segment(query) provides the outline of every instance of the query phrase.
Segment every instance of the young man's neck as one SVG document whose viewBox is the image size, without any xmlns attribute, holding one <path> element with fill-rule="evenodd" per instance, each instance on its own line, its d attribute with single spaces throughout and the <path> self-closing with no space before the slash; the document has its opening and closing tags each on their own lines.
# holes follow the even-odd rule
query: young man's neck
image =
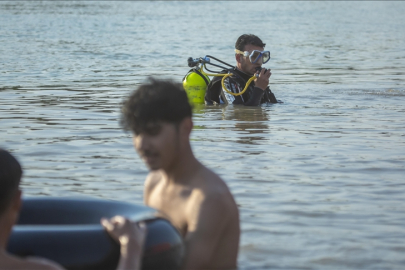
<svg viewBox="0 0 405 270">
<path fill-rule="evenodd" d="M 0 216 L 0 253 L 5 251 L 8 240 L 11 230 L 9 223 L 5 218 L 3 215 L 1 218 Z"/>
<path fill-rule="evenodd" d="M 199 170 L 202 165 L 195 157 L 192 151 L 190 146 L 184 151 L 179 156 L 179 157 L 170 168 L 161 170 L 165 175 L 167 180 L 172 183 L 187 184 L 191 179 L 195 172 Z"/>
</svg>

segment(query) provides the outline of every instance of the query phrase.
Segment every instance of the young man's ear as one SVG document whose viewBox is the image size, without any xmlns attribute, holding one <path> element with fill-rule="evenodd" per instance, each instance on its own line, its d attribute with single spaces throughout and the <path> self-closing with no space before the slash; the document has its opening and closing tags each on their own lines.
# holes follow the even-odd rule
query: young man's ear
<svg viewBox="0 0 405 270">
<path fill-rule="evenodd" d="M 181 128 L 182 133 L 183 133 L 188 137 L 189 137 L 193 128 L 193 122 L 191 117 L 185 117 L 181 122 L 180 128 Z"/>
<path fill-rule="evenodd" d="M 13 197 L 11 204 L 12 202 L 12 209 L 17 212 L 19 212 L 21 209 L 22 205 L 22 201 L 21 197 L 22 195 L 22 191 L 20 190 L 18 190 L 14 196 L 14 199 Z"/>
<path fill-rule="evenodd" d="M 240 64 L 241 60 L 242 55 L 240 54 L 235 54 L 235 58 L 238 64 L 239 62 Z"/>
</svg>

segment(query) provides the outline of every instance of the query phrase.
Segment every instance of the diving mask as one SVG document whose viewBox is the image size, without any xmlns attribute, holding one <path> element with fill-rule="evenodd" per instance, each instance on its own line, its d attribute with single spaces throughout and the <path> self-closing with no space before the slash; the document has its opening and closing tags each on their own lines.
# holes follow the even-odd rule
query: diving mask
<svg viewBox="0 0 405 270">
<path fill-rule="evenodd" d="M 245 51 L 243 52 L 237 49 L 235 49 L 235 53 L 244 55 L 245 57 L 249 56 L 250 62 L 254 64 L 255 63 L 262 57 L 262 62 L 263 64 L 267 63 L 270 59 L 270 51 L 262 51 L 254 50 L 251 52 Z"/>
</svg>

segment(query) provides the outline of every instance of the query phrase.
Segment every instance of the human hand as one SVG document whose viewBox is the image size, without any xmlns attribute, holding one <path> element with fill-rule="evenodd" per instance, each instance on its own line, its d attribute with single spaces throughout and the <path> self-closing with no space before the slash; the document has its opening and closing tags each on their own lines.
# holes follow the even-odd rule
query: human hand
<svg viewBox="0 0 405 270">
<path fill-rule="evenodd" d="M 109 219 L 104 218 L 100 220 L 102 225 L 110 235 L 111 237 L 119 242 L 121 246 L 121 250 L 128 247 L 135 252 L 141 253 L 143 248 L 146 237 L 147 232 L 147 228 L 144 222 L 137 223 L 129 220 L 122 216 L 116 216 L 108 220 Z"/>
<path fill-rule="evenodd" d="M 269 83 L 269 79 L 272 73 L 271 74 L 271 69 L 268 69 L 262 68 L 260 72 L 255 74 L 258 74 L 256 79 L 254 80 L 255 82 L 255 86 L 263 90 L 264 91 L 267 87 Z"/>
</svg>

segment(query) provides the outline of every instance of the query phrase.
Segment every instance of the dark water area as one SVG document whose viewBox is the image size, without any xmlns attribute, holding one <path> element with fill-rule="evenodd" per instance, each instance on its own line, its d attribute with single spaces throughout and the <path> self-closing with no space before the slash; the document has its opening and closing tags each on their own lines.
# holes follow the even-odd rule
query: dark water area
<svg viewBox="0 0 405 270">
<path fill-rule="evenodd" d="M 244 33 L 254 33 L 261 37 L 271 52 L 271 61 L 264 66 L 272 69 L 270 88 L 284 103 L 252 108 L 233 106 L 196 106 L 194 110 L 194 128 L 191 139 L 196 156 L 224 179 L 230 188 L 240 208 L 242 233 L 238 269 L 403 269 L 405 262 L 405 79 L 405 3 L 397 1 L 325 2 L 119 2 L 97 1 L 1 1 L 0 9 L 0 146 L 11 150 L 24 166 L 23 192 L 29 196 L 87 196 L 142 203 L 143 181 L 148 171 L 134 151 L 130 135 L 121 130 L 118 123 L 121 101 L 150 75 L 180 81 L 188 70 L 186 58 L 213 55 L 229 63 L 234 63 L 234 44 L 238 36 Z"/>
</svg>

